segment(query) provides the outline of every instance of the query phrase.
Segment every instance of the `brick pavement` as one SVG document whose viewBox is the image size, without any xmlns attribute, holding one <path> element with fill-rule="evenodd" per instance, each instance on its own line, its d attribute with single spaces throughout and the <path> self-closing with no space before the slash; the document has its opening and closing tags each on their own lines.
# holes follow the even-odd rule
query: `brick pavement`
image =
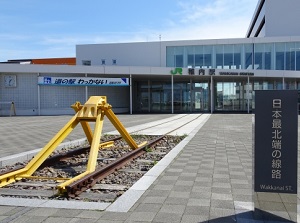
<svg viewBox="0 0 300 223">
<path fill-rule="evenodd" d="M 238 222 L 242 223 L 251 222 L 265 222 L 263 221 L 253 220 L 252 203 L 252 115 L 240 114 L 214 114 L 195 135 L 184 148 L 181 152 L 161 174 L 128 212 L 115 212 L 91 210 L 81 210 L 46 208 L 0 206 L 0 222 L 43 222 L 47 223 L 56 222 L 79 222 L 118 223 L 125 222 L 129 223 L 148 222 L 159 223 L 163 222 L 174 223 L 178 222 L 185 223 L 208 222 L 215 223 Z M 287 211 L 283 216 L 289 215 Z M 275 222 L 280 222 L 278 218 Z M 274 212 L 274 214 L 283 214 Z"/>
</svg>

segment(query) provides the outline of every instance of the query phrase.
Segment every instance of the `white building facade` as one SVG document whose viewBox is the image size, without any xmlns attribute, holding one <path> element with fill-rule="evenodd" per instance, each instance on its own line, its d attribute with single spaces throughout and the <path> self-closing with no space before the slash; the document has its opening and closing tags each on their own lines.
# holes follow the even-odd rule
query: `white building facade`
<svg viewBox="0 0 300 223">
<path fill-rule="evenodd" d="M 76 66 L 52 65 L 36 65 L 0 64 L 0 115 L 9 115 L 8 104 L 13 101 L 16 108 L 17 115 L 57 115 L 74 113 L 70 106 L 77 101 L 84 103 L 90 95 L 106 95 L 115 113 L 169 113 L 206 112 L 210 113 L 219 112 L 240 112 L 251 113 L 255 108 L 255 90 L 300 90 L 300 33 L 296 35 L 290 30 L 283 30 L 282 36 L 267 33 L 268 24 L 272 25 L 267 18 L 268 4 L 274 1 L 273 8 L 279 7 L 278 0 L 263 0 L 258 2 L 257 8 L 249 28 L 249 38 L 204 40 L 167 41 L 130 43 L 76 45 Z M 298 5 L 297 0 L 280 1 L 293 9 L 293 3 Z M 250 37 L 254 33 L 261 33 L 257 36 L 262 36 L 263 32 L 272 37 Z M 265 20 L 262 26 L 260 18 Z M 258 25 L 263 27 L 259 32 Z"/>
</svg>

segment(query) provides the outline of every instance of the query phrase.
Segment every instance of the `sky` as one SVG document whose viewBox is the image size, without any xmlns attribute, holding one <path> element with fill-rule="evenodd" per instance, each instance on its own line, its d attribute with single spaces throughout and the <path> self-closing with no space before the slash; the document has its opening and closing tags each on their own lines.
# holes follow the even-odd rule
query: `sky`
<svg viewBox="0 0 300 223">
<path fill-rule="evenodd" d="M 0 0 L 0 61 L 6 61 L 12 59 L 76 57 L 76 45 L 85 44 L 119 43 L 130 42 L 142 42 L 184 40 L 237 38 L 244 38 L 257 4 L 258 0 L 83 0 L 28 0 L 24 1 L 18 0 Z"/>
</svg>

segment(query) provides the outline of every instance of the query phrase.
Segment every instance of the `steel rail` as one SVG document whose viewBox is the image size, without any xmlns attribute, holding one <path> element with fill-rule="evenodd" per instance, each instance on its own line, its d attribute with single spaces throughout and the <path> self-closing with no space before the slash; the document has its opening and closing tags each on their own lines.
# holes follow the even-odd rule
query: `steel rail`
<svg viewBox="0 0 300 223">
<path fill-rule="evenodd" d="M 86 190 L 93 187 L 96 183 L 108 176 L 110 174 L 116 171 L 132 160 L 140 156 L 146 152 L 145 148 L 153 146 L 167 135 L 188 124 L 199 118 L 203 114 L 200 114 L 195 118 L 174 129 L 155 139 L 143 146 L 132 151 L 118 159 L 103 167 L 98 169 L 84 177 L 70 184 L 66 188 L 65 196 L 73 198 L 79 195 Z M 58 154 L 48 158 L 42 165 L 43 167 L 48 166 L 58 161 L 66 159 L 74 155 L 82 154 L 90 148 L 88 145 L 87 147 L 76 149 L 70 150 L 62 154 Z M 121 139 L 123 137 L 115 137 L 106 141 L 113 141 Z M 20 169 L 24 167 L 18 167 L 12 170 L 5 171 L 5 173 L 13 171 L 16 169 Z M 167 122 L 158 124 L 154 126 L 158 126 Z M 149 128 L 154 128 L 152 126 Z M 1 176 L 4 172 L 0 174 Z"/>
<path fill-rule="evenodd" d="M 103 179 L 109 175 L 110 174 L 116 171 L 132 160 L 140 156 L 146 152 L 146 148 L 150 147 L 156 144 L 168 134 L 186 125 L 199 118 L 202 114 L 200 114 L 200 115 L 167 133 L 155 139 L 143 146 L 126 154 L 118 159 L 112 162 L 104 167 L 97 169 L 93 172 L 67 186 L 66 185 L 66 189 L 65 196 L 73 198 L 79 195 L 86 190 L 93 187 L 97 182 Z"/>
<path fill-rule="evenodd" d="M 50 157 L 45 160 L 38 169 L 45 168 L 43 167 L 50 166 L 59 161 L 65 160 L 73 156 L 77 155 L 82 154 L 90 149 L 90 146 L 86 146 L 81 148 L 69 150 L 63 153 L 57 154 Z M 7 170 L 0 172 L 0 176 L 23 168 L 27 165 L 21 165 L 19 166 L 9 170 Z M 103 141 L 103 143 L 111 141 L 115 141 L 121 139 L 122 137 L 120 136 L 118 137 L 116 137 L 109 140 Z"/>
<path fill-rule="evenodd" d="M 112 162 L 104 167 L 97 169 L 93 172 L 82 178 L 77 181 L 74 182 L 66 187 L 66 194 L 64 194 L 68 197 L 73 197 L 77 196 L 86 190 L 94 186 L 98 181 L 103 179 L 109 175 L 110 174 L 116 171 L 132 160 L 140 156 L 146 152 L 146 148 L 147 148 L 154 145 L 166 136 L 164 135 L 155 139 L 143 146 L 126 154 L 118 159 Z"/>
<path fill-rule="evenodd" d="M 90 146 L 86 146 L 86 147 L 75 149 L 70 150 L 65 152 L 66 153 L 57 154 L 51 157 L 47 158 L 44 162 L 38 169 L 44 168 L 44 167 L 52 165 L 54 163 L 67 159 L 72 156 L 82 154 L 90 149 Z M 137 132 L 143 131 L 144 130 L 162 125 L 166 123 L 168 123 L 171 121 L 165 121 L 147 128 L 140 129 L 136 131 L 131 132 L 130 134 Z M 17 170 L 21 169 L 25 167 L 25 165 L 21 165 L 20 167 L 13 168 L 13 169 L 0 172 L 0 176 Z M 110 141 L 114 141 L 118 140 L 122 138 L 123 137 L 119 136 L 105 141 L 102 142 L 104 143 Z M 185 115 L 179 118 L 180 120 L 188 115 Z"/>
<path fill-rule="evenodd" d="M 86 146 L 86 147 L 75 149 L 67 151 L 64 153 L 58 154 L 48 158 L 41 166 L 40 168 L 42 168 L 46 166 L 48 166 L 59 161 L 65 160 L 73 156 L 77 155 L 82 154 L 90 149 L 90 146 Z M 102 142 L 102 143 L 106 143 L 106 142 L 119 140 L 123 137 L 119 136 L 114 138 Z"/>
</svg>

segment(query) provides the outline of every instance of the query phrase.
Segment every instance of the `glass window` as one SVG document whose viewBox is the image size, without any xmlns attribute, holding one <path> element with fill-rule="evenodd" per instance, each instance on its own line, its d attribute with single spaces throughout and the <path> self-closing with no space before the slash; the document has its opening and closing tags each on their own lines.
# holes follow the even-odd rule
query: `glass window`
<svg viewBox="0 0 300 223">
<path fill-rule="evenodd" d="M 232 69 L 233 67 L 234 60 L 233 59 L 233 45 L 224 45 L 224 61 L 223 68 L 226 69 Z"/>
<path fill-rule="evenodd" d="M 295 47 L 295 43 L 286 43 L 286 50 L 285 54 L 286 62 L 285 64 L 286 70 L 295 70 L 295 53 L 296 49 Z"/>
<path fill-rule="evenodd" d="M 274 90 L 282 90 L 283 88 L 283 83 L 281 79 L 279 80 L 280 79 L 274 81 Z"/>
<path fill-rule="evenodd" d="M 188 54 L 188 59 L 187 57 L 188 62 L 187 66 L 190 67 L 194 67 L 194 63 L 195 65 L 194 60 L 194 54 Z"/>
<path fill-rule="evenodd" d="M 253 44 L 246 44 L 244 45 L 245 51 L 245 69 L 253 69 L 252 64 L 253 47 Z"/>
<path fill-rule="evenodd" d="M 175 49 L 174 47 L 167 47 L 166 50 L 166 66 L 169 67 L 175 67 L 175 62 L 174 58 L 175 59 L 174 55 Z"/>
<path fill-rule="evenodd" d="M 296 90 L 296 80 L 295 79 L 291 80 L 293 79 L 285 79 L 285 89 L 288 90 Z"/>
<path fill-rule="evenodd" d="M 198 68 L 203 68 L 203 58 L 204 60 L 203 55 L 203 46 L 196 46 L 195 49 L 195 67 Z"/>
<path fill-rule="evenodd" d="M 263 61 L 264 57 L 263 58 L 264 50 L 264 44 L 255 44 L 254 46 L 255 50 L 254 57 L 254 69 L 263 69 L 264 67 Z"/>
<path fill-rule="evenodd" d="M 140 112 L 149 112 L 149 105 L 150 99 L 149 101 L 150 96 L 149 91 L 149 86 L 147 81 L 144 81 L 137 83 L 137 89 L 136 93 L 137 93 L 136 97 L 135 108 L 134 106 L 135 111 Z"/>
<path fill-rule="evenodd" d="M 295 48 L 295 54 L 296 62 L 295 60 L 296 66 L 296 70 L 300 70 L 300 43 L 296 43 L 295 46 L 296 50 Z"/>
<path fill-rule="evenodd" d="M 180 82 L 178 83 L 174 83 L 174 92 L 173 90 L 174 96 L 173 94 L 174 102 L 173 100 L 174 111 L 181 111 L 179 112 L 186 111 L 190 111 L 191 109 L 190 103 L 191 99 L 190 98 L 191 94 L 190 89 L 190 83 L 188 82 Z"/>
<path fill-rule="evenodd" d="M 183 55 L 175 55 L 175 67 L 183 67 Z"/>
<path fill-rule="evenodd" d="M 269 70 L 274 69 L 273 63 L 271 57 L 272 59 L 272 51 L 274 44 L 265 44 L 264 55 L 264 68 L 265 70 Z"/>
<path fill-rule="evenodd" d="M 89 60 L 82 60 L 82 65 L 87 66 L 91 66 L 91 61 Z"/>
<path fill-rule="evenodd" d="M 184 67 L 183 58 L 184 51 L 184 47 L 176 47 L 175 50 L 175 67 Z"/>
<path fill-rule="evenodd" d="M 223 45 L 218 45 L 215 47 L 216 57 L 216 68 L 218 69 L 222 69 L 223 67 Z"/>
<path fill-rule="evenodd" d="M 195 66 L 194 57 L 194 47 L 192 46 L 188 46 L 186 47 L 187 57 L 187 67 L 193 67 Z"/>
<path fill-rule="evenodd" d="M 285 47 L 285 43 L 275 43 L 275 50 L 276 54 L 275 52 L 276 58 L 276 65 L 275 69 L 278 70 L 284 70 L 284 63 L 285 65 L 284 61 L 285 55 L 284 57 Z"/>
<path fill-rule="evenodd" d="M 203 46 L 203 68 L 212 68 L 212 62 L 213 50 L 213 46 Z"/>
<path fill-rule="evenodd" d="M 241 64 L 241 49 L 242 49 L 241 45 L 234 45 L 234 51 L 233 60 L 233 64 L 232 69 L 242 69 Z"/>
<path fill-rule="evenodd" d="M 101 62 L 102 65 L 105 65 L 105 59 L 102 59 Z"/>
</svg>

